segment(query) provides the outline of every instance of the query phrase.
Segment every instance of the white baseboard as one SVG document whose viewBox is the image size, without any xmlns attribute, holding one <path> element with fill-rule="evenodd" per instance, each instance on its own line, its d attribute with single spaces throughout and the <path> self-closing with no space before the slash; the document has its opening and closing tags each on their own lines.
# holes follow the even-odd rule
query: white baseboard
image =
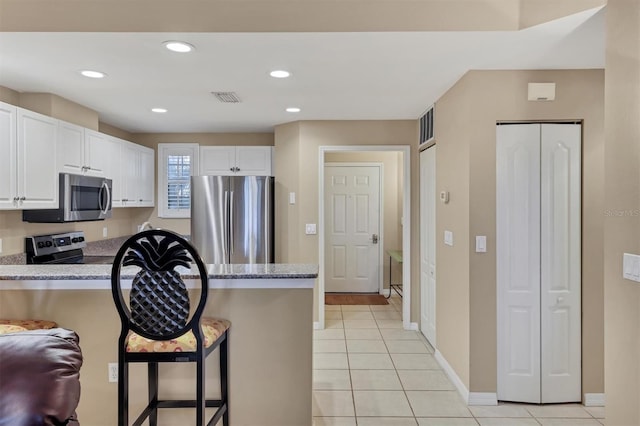
<svg viewBox="0 0 640 426">
<path fill-rule="evenodd" d="M 465 403 L 468 404 L 469 400 L 469 391 L 453 369 L 448 363 L 441 353 L 436 349 L 434 356 L 437 362 L 438 362 L 454 385 L 456 389 L 462 397 Z"/>
<path fill-rule="evenodd" d="M 497 406 L 497 394 L 490 392 L 469 392 L 469 397 L 467 405 L 472 406 Z"/>
<path fill-rule="evenodd" d="M 585 393 L 584 396 L 584 406 L 600 407 L 604 407 L 605 405 L 605 394 L 603 393 Z"/>
<path fill-rule="evenodd" d="M 322 328 L 320 322 L 316 321 L 313 324 L 313 329 L 316 330 L 323 329 L 323 326 Z"/>
<path fill-rule="evenodd" d="M 418 323 L 416 322 L 412 322 L 410 323 L 409 324 L 409 330 L 418 331 L 419 331 Z"/>
</svg>

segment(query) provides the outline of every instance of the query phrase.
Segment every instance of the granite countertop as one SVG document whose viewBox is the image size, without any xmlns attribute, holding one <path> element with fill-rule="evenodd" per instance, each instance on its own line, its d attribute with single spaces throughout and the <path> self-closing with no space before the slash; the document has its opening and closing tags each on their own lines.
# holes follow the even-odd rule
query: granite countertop
<svg viewBox="0 0 640 426">
<path fill-rule="evenodd" d="M 110 280 L 112 265 L 78 264 L 71 264 L 63 265 L 55 264 L 53 265 L 0 265 L 0 280 L 24 281 L 41 280 Z M 318 265 L 306 264 L 232 264 L 228 265 L 208 264 L 208 279 L 301 279 L 316 278 L 318 274 Z M 197 278 L 198 274 L 197 269 L 179 268 L 181 275 L 184 279 L 190 279 Z M 135 267 L 123 267 L 122 272 L 122 279 L 132 279 L 139 269 Z"/>
</svg>

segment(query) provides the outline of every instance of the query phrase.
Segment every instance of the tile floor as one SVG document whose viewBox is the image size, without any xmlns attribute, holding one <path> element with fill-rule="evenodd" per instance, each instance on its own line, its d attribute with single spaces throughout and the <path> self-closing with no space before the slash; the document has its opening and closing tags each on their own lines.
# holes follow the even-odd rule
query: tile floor
<svg viewBox="0 0 640 426">
<path fill-rule="evenodd" d="M 419 332 L 403 330 L 401 320 L 401 298 L 392 296 L 388 305 L 350 306 L 325 305 L 326 329 L 314 331 L 313 389 L 313 426 L 527 426 L 531 425 L 556 426 L 598 426 L 604 424 L 604 407 L 587 407 L 577 404 L 549 405 L 543 406 L 523 404 L 501 404 L 497 406 L 467 406 L 433 356 L 433 350 Z"/>
</svg>

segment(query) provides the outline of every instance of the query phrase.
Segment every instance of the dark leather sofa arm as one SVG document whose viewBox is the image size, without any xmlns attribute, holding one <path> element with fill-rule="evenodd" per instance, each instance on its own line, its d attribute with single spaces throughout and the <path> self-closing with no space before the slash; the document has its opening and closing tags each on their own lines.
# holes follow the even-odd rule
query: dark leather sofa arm
<svg viewBox="0 0 640 426">
<path fill-rule="evenodd" d="M 80 398 L 80 385 L 79 376 L 82 363 L 82 355 L 77 334 L 73 331 L 60 328 L 45 330 L 34 330 L 14 333 L 0 334 L 0 426 L 79 426 L 75 412 Z"/>
</svg>

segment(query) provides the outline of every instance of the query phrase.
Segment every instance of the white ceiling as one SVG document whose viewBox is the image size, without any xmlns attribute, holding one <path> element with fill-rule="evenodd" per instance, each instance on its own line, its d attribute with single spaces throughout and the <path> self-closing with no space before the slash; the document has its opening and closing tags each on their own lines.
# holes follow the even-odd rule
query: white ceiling
<svg viewBox="0 0 640 426">
<path fill-rule="evenodd" d="M 604 9 L 594 9 L 517 32 L 280 33 L 0 33 L 0 85 L 22 92 L 50 92 L 96 110 L 102 121 L 132 132 L 255 132 L 272 131 L 274 125 L 297 120 L 349 120 L 416 119 L 469 69 L 560 69 L 605 68 Z M 176 39 L 196 45 L 195 53 L 177 54 L 164 49 L 162 42 Z M 234 91 L 241 98 L 241 104 L 222 104 L 212 95 L 211 91 Z M 84 68 L 106 72 L 108 77 L 101 80 L 86 79 L 77 73 Z M 289 79 L 273 79 L 267 74 L 274 69 L 287 69 L 293 74 Z M 161 115 L 150 112 L 151 107 L 166 107 L 170 112 Z M 303 111 L 294 114 L 283 111 L 288 106 L 299 106 Z"/>
</svg>

